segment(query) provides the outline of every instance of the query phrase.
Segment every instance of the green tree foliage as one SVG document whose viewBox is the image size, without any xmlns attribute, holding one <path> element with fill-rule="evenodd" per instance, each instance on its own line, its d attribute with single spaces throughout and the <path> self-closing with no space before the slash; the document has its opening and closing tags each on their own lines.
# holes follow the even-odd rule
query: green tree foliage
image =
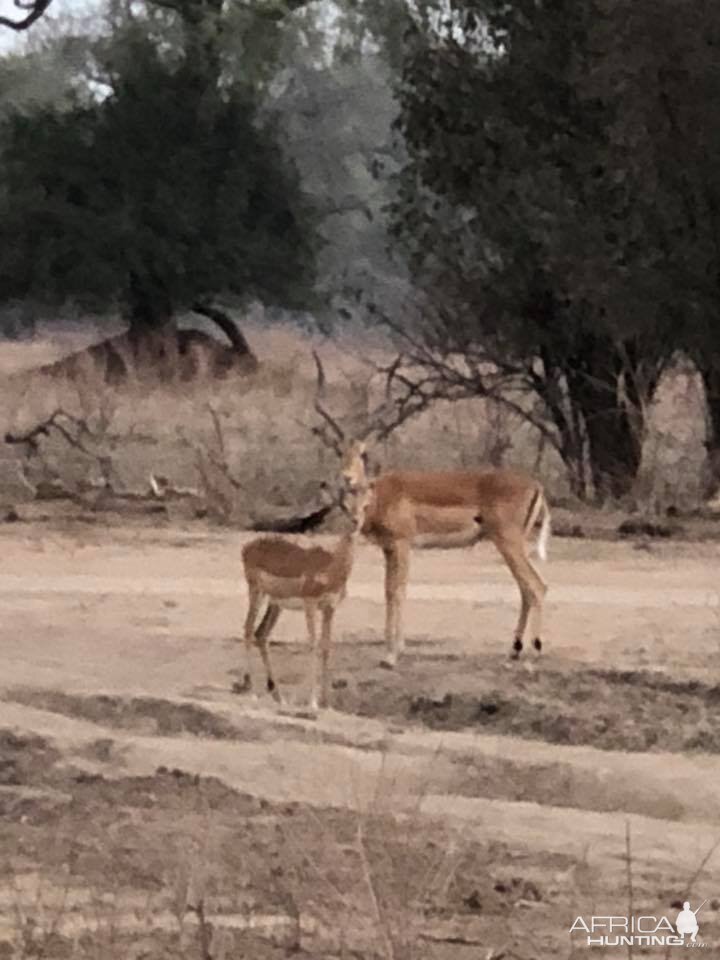
<svg viewBox="0 0 720 960">
<path fill-rule="evenodd" d="M 133 24 L 105 46 L 102 72 L 110 87 L 92 98 L 82 89 L 67 108 L 11 114 L 0 131 L 0 300 L 30 297 L 54 302 L 71 297 L 103 304 L 119 300 L 126 306 L 134 333 L 171 323 L 174 314 L 198 299 L 227 291 L 287 306 L 304 306 L 311 297 L 314 277 L 314 221 L 294 168 L 284 156 L 272 125 L 258 121 L 257 97 L 252 84 L 224 79 L 213 36 L 216 21 L 184 19 L 187 35 L 180 50 L 165 50 L 143 23 Z"/>
<path fill-rule="evenodd" d="M 606 31 L 608 11 L 593 0 L 459 0 L 448 7 L 425 8 L 408 40 L 401 91 L 401 125 L 410 155 L 395 212 L 396 234 L 406 248 L 415 276 L 434 306 L 433 320 L 423 327 L 425 348 L 431 347 L 435 374 L 447 378 L 447 358 L 462 354 L 479 362 L 452 366 L 453 391 L 483 392 L 488 361 L 534 395 L 551 430 L 547 434 L 567 464 L 575 491 L 585 494 L 591 481 L 597 495 L 621 495 L 629 491 L 640 462 L 645 410 L 663 368 L 675 350 L 673 302 L 664 297 L 652 298 L 655 277 L 634 272 L 633 244 L 639 242 L 651 257 L 657 248 L 651 224 L 618 163 L 614 132 L 627 123 L 621 91 L 600 82 L 597 71 L 618 53 Z"/>
<path fill-rule="evenodd" d="M 635 302 L 643 299 L 646 306 L 660 304 L 673 324 L 676 342 L 696 365 L 705 383 L 708 414 L 707 442 L 717 482 L 720 478 L 720 200 L 720 119 L 716 108 L 720 98 L 720 7 L 710 2 L 678 4 L 665 0 L 600 0 L 600 16 L 596 23 L 594 68 L 586 83 L 591 95 L 618 103 L 609 132 L 608 171 L 618 185 L 612 214 L 616 223 L 616 258 L 622 262 L 628 285 L 636 290 Z"/>
<path fill-rule="evenodd" d="M 318 290 L 328 304 L 343 298 L 347 288 L 369 290 L 387 302 L 405 281 L 404 265 L 388 258 L 388 204 L 392 196 L 392 180 L 404 156 L 391 128 L 399 106 L 393 95 L 390 74 L 377 54 L 354 58 L 333 54 L 320 64 L 307 59 L 299 50 L 281 77 L 283 88 L 273 101 L 271 109 L 280 122 L 290 155 L 297 161 L 305 189 L 312 198 L 319 217 L 319 229 L 325 242 L 318 259 Z"/>
</svg>

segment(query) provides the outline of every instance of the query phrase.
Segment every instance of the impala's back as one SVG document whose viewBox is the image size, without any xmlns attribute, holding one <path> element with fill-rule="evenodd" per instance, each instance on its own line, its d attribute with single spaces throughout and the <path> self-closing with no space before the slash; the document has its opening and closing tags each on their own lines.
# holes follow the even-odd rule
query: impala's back
<svg viewBox="0 0 720 960">
<path fill-rule="evenodd" d="M 387 536 L 408 538 L 418 547 L 453 547 L 471 545 L 504 521 L 508 516 L 517 517 L 520 527 L 539 487 L 536 481 L 522 474 L 506 470 L 445 472 L 393 471 L 380 475 L 375 481 L 375 497 L 362 528 L 363 535 L 380 542 Z"/>
<path fill-rule="evenodd" d="M 259 591 L 286 608 L 302 606 L 302 600 L 331 595 L 339 599 L 343 594 L 351 562 L 350 545 L 345 546 L 345 537 L 332 552 L 320 547 L 305 547 L 279 537 L 263 537 L 252 541 L 243 548 L 242 556 L 245 573 L 249 588 Z"/>
</svg>

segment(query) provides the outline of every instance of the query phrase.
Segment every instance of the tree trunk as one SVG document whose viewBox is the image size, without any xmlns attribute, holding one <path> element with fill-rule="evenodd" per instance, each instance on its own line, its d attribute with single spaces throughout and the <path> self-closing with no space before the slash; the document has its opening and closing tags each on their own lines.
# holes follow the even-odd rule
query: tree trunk
<svg viewBox="0 0 720 960">
<path fill-rule="evenodd" d="M 127 338 L 132 360 L 136 373 L 143 377 L 151 375 L 164 382 L 173 379 L 178 370 L 178 352 L 177 331 L 174 315 L 174 305 L 163 281 L 149 272 L 142 276 L 131 270 L 126 295 L 127 301 L 129 328 Z"/>
<path fill-rule="evenodd" d="M 642 453 L 642 410 L 633 411 L 633 416 L 620 398 L 620 384 L 623 371 L 623 361 L 616 347 L 609 339 L 588 335 L 567 377 L 571 402 L 576 405 L 582 415 L 587 436 L 589 461 L 596 497 L 601 500 L 622 498 L 631 492 L 640 466 Z"/>
<path fill-rule="evenodd" d="M 543 404 L 545 412 L 556 428 L 558 437 L 557 450 L 565 467 L 572 494 L 582 500 L 586 499 L 588 492 L 584 436 L 581 418 L 575 405 L 569 400 L 565 386 L 567 382 L 567 371 L 555 362 L 549 350 L 541 344 L 542 375 L 533 379 L 533 387 Z"/>
<path fill-rule="evenodd" d="M 129 333 L 131 341 L 139 343 L 147 338 L 149 334 L 174 328 L 174 312 L 172 300 L 163 283 L 160 279 L 149 275 L 141 277 L 134 271 L 130 271 L 126 296 L 130 329 Z"/>
<path fill-rule="evenodd" d="M 606 399 L 596 391 L 588 390 L 585 398 L 583 411 L 588 437 L 590 464 L 596 495 L 602 500 L 609 498 L 617 499 L 631 493 L 641 462 L 641 446 L 626 410 L 618 406 L 613 409 L 605 408 Z"/>
<path fill-rule="evenodd" d="M 710 498 L 717 492 L 720 485 L 720 362 L 709 349 L 707 356 L 696 358 L 695 362 L 701 376 L 704 388 L 706 409 L 706 435 L 705 444 L 707 455 L 707 476 L 704 493 L 706 499 Z"/>
</svg>

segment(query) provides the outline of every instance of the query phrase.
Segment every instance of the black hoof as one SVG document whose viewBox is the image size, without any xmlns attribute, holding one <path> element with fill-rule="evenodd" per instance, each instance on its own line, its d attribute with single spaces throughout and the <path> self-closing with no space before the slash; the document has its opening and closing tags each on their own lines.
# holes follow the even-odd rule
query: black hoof
<svg viewBox="0 0 720 960">
<path fill-rule="evenodd" d="M 536 651 L 540 652 L 542 649 L 542 643 L 541 639 L 538 637 L 533 640 L 533 645 Z"/>
<path fill-rule="evenodd" d="M 519 638 L 515 638 L 513 645 L 513 651 L 511 657 L 513 659 L 518 659 L 523 648 L 522 642 Z"/>
<path fill-rule="evenodd" d="M 271 677 L 267 677 L 267 688 L 268 692 L 273 693 L 275 689 L 276 685 L 274 681 Z"/>
</svg>

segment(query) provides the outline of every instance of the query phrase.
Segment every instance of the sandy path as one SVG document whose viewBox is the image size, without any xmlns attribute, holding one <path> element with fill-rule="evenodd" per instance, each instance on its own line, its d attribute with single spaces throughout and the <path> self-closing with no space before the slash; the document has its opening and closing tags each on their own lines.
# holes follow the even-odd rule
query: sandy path
<svg viewBox="0 0 720 960">
<path fill-rule="evenodd" d="M 321 742 L 321 735 L 370 735 L 383 732 L 380 724 L 370 721 L 349 722 L 349 718 L 330 713 L 311 726 L 316 739 L 309 743 L 300 738 L 307 732 L 308 722 L 279 717 L 271 710 L 238 707 L 225 713 L 241 724 L 243 717 L 267 724 L 267 738 L 259 741 L 212 741 L 181 737 L 132 736 L 84 721 L 10 703 L 1 704 L 0 722 L 53 738 L 73 762 L 81 762 L 85 747 L 98 739 L 112 737 L 116 769 L 128 775 L 150 775 L 161 765 L 219 778 L 242 791 L 279 802 L 298 801 L 317 807 L 338 806 L 362 813 L 389 810 L 417 817 L 419 830 L 425 817 L 438 817 L 487 841 L 500 839 L 515 849 L 569 856 L 597 871 L 603 885 L 620 882 L 624 872 L 625 824 L 631 823 L 637 874 L 657 871 L 681 878 L 690 875 L 714 841 L 720 828 L 720 806 L 715 792 L 714 817 L 709 806 L 701 811 L 708 819 L 670 822 L 621 812 L 606 813 L 438 793 L 445 767 L 454 751 L 472 744 L 475 749 L 492 749 L 492 738 L 470 737 L 466 734 L 421 736 L 412 733 L 388 739 L 383 752 Z M 641 787 L 648 787 L 643 775 L 646 770 L 659 786 L 665 757 L 640 758 L 632 771 L 634 758 L 604 756 L 607 772 L 619 777 L 634 776 Z M 705 762 L 683 761 L 682 776 L 673 778 L 676 796 L 687 795 L 687 783 L 695 779 L 708 791 L 720 789 L 720 761 Z M 720 880 L 720 861 L 707 867 L 714 881 Z M 107 766 L 85 764 L 108 775 Z M 593 751 L 583 750 L 585 762 L 592 761 Z M 532 751 L 532 745 L 514 745 L 514 749 Z"/>
<path fill-rule="evenodd" d="M 111 577 L 83 574 L 68 576 L 40 576 L 32 574 L 1 574 L 0 579 L 0 593 L 15 596 L 26 594 L 117 594 L 121 595 L 242 597 L 246 595 L 245 584 L 237 579 L 200 577 L 172 577 L 144 576 L 138 579 L 120 575 Z M 699 589 L 684 587 L 629 587 L 625 589 L 597 584 L 589 588 L 584 584 L 561 584 L 553 586 L 551 596 L 554 603 L 576 603 L 602 606 L 664 608 L 671 606 L 705 607 L 717 601 L 717 590 L 710 585 Z M 478 580 L 441 584 L 409 583 L 407 594 L 409 600 L 474 603 L 517 600 L 517 590 L 514 585 L 489 582 L 482 579 L 496 573 L 495 568 L 476 567 Z M 350 598 L 381 602 L 383 595 L 381 582 L 364 582 L 352 579 L 347 593 Z"/>
<path fill-rule="evenodd" d="M 218 776 L 239 789 L 267 798 L 364 809 L 378 801 L 399 809 L 413 808 L 421 794 L 424 814 L 445 818 L 487 839 L 500 838 L 515 846 L 588 858 L 609 885 L 622 878 L 626 820 L 631 820 L 639 870 L 656 870 L 684 881 L 720 833 L 720 761 L 716 757 L 613 753 L 466 733 L 438 734 L 419 728 L 397 733 L 381 721 L 331 714 L 314 723 L 278 718 L 274 711 L 246 706 L 229 696 L 227 670 L 239 660 L 235 643 L 243 607 L 238 558 L 241 537 L 164 535 L 155 541 L 78 542 L 70 536 L 30 537 L 4 533 L 0 541 L 0 647 L 4 660 L 2 686 L 23 685 L 84 693 L 106 692 L 192 701 L 251 728 L 246 740 L 218 741 L 188 736 L 144 736 L 5 701 L 0 702 L 0 725 L 30 730 L 58 739 L 72 759 L 96 739 L 114 740 L 113 763 L 102 772 L 151 773 L 160 765 Z M 625 545 L 594 547 L 559 542 L 547 570 L 553 646 L 566 657 L 606 665 L 706 671 L 717 663 L 717 547 L 645 555 Z M 517 593 L 511 578 L 488 547 L 472 551 L 430 552 L 414 556 L 408 608 L 408 631 L 418 644 L 409 655 L 436 658 L 438 679 L 459 689 L 473 679 L 463 677 L 462 652 L 505 650 L 516 615 Z M 578 788 L 579 805 L 589 790 L 607 798 L 608 812 L 458 794 L 456 787 L 458 760 L 465 756 L 492 763 L 509 760 L 523 777 L 541 769 Z M 337 626 L 343 649 L 360 639 L 352 663 L 362 681 L 372 677 L 378 649 L 367 651 L 382 631 L 382 573 L 379 552 L 363 546 Z M 282 682 L 296 683 L 303 669 L 301 656 L 286 657 Z M 278 631 L 281 641 L 302 635 L 302 622 L 289 616 Z M 451 682 L 443 656 L 458 659 Z"/>
</svg>

